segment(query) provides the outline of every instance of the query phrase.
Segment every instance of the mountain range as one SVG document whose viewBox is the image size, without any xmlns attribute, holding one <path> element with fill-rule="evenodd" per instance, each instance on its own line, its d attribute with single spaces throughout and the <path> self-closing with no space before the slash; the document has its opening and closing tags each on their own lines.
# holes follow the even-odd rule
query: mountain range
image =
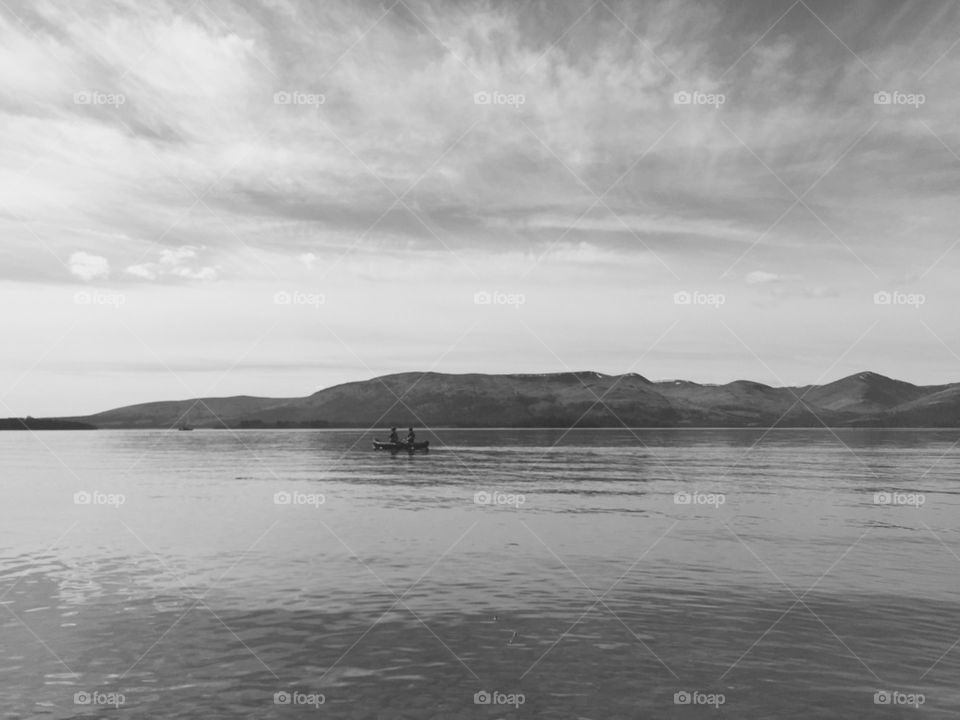
<svg viewBox="0 0 960 720">
<path fill-rule="evenodd" d="M 960 383 L 923 387 L 870 372 L 861 372 L 824 385 L 776 387 L 745 380 L 721 384 L 704 384 L 683 380 L 653 382 L 638 374 L 610 375 L 592 371 L 536 374 L 488 374 L 400 373 L 334 386 L 301 398 L 275 398 L 244 396 L 153 402 L 118 408 L 83 417 L 55 418 L 59 421 L 83 423 L 99 428 L 170 428 L 185 425 L 198 428 L 310 427 L 563 427 L 823 427 L 960 427 Z"/>
</svg>

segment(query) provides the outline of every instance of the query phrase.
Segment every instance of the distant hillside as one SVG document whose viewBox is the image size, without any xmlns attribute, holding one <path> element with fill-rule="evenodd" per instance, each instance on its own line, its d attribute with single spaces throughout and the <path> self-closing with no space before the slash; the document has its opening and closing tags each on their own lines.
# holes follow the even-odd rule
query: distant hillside
<svg viewBox="0 0 960 720">
<path fill-rule="evenodd" d="M 123 407 L 80 418 L 69 418 L 104 428 L 144 428 L 171 427 L 183 424 L 195 427 L 224 427 L 224 422 L 232 426 L 242 419 L 254 419 L 272 407 L 297 400 L 289 400 L 239 396 L 224 398 L 205 398 L 177 401 L 161 401 Z"/>
<path fill-rule="evenodd" d="M 863 372 L 811 389 L 805 398 L 812 404 L 831 410 L 861 413 L 873 413 L 882 412 L 906 403 L 918 400 L 940 389 L 919 387 L 906 382 L 895 380 L 870 372 Z"/>
<path fill-rule="evenodd" d="M 404 373 L 334 386 L 302 398 L 271 398 L 244 396 L 157 402 L 129 406 L 61 421 L 86 423 L 99 428 L 168 428 L 184 425 L 200 428 L 283 427 L 384 427 L 392 425 L 425 427 L 770 427 L 870 426 L 927 427 L 960 427 L 960 384 L 922 387 L 866 371 L 825 385 L 796 388 L 773 387 L 744 379 L 719 386 L 680 380 L 654 383 L 636 373 L 614 376 L 591 371 L 565 373 L 488 375 L 484 374 Z"/>
</svg>

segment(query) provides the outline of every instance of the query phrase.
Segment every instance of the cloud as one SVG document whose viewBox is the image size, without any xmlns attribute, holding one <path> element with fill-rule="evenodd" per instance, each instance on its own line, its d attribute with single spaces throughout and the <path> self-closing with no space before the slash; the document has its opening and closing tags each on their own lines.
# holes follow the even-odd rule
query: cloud
<svg viewBox="0 0 960 720">
<path fill-rule="evenodd" d="M 764 271 L 754 271 L 746 274 L 746 282 L 749 284 L 764 284 L 777 282 L 783 279 L 781 276 L 775 273 Z"/>
<path fill-rule="evenodd" d="M 72 254 L 69 259 L 69 268 L 71 273 L 75 276 L 85 281 L 108 278 L 110 271 L 109 263 L 106 258 L 88 253 L 80 251 Z"/>
<path fill-rule="evenodd" d="M 126 268 L 124 272 L 125 272 L 134 276 L 149 280 L 155 280 L 158 276 L 156 268 L 156 264 L 138 264 Z"/>
<path fill-rule="evenodd" d="M 692 2 L 599 4 L 585 14 L 579 4 L 446 4 L 412 0 L 385 13 L 362 4 L 277 2 L 250 12 L 213 0 L 185 13 L 163 1 L 148 15 L 128 3 L 86 6 L 87 24 L 54 4 L 25 8 L 26 25 L 0 17 L 0 87 L 6 90 L 5 145 L 0 151 L 0 188 L 13 217 L 135 238 L 140 250 L 175 227 L 182 244 L 236 256 L 239 244 L 296 256 L 309 251 L 317 268 L 328 260 L 323 245 L 374 248 L 398 238 L 410 253 L 431 253 L 446 244 L 486 252 L 504 251 L 503 227 L 509 231 L 509 250 L 532 250 L 576 224 L 572 239 L 596 244 L 623 257 L 646 251 L 623 234 L 635 233 L 695 263 L 707 241 L 786 247 L 800 266 L 811 262 L 803 247 L 819 239 L 802 231 L 809 218 L 798 212 L 777 220 L 793 199 L 779 181 L 799 192 L 828 172 L 804 202 L 860 255 L 864 246 L 878 245 L 883 255 L 870 262 L 895 264 L 909 217 L 922 215 L 925 233 L 935 237 L 960 221 L 949 191 L 958 181 L 957 166 L 927 127 L 951 141 L 959 60 L 942 31 L 951 15 L 944 8 L 919 10 L 903 17 L 882 8 L 866 14 L 836 6 L 820 16 L 833 30 L 866 38 L 856 54 L 885 77 L 895 68 L 931 69 L 923 112 L 874 106 L 875 77 L 800 4 L 781 18 L 775 8 Z M 127 268 L 133 277 L 212 277 L 217 267 L 156 259 Z M 673 103 L 677 90 L 726 93 L 721 110 Z M 473 103 L 479 90 L 524 94 L 521 106 Z M 278 91 L 324 96 L 323 104 L 274 103 Z M 73 95 L 91 90 L 124 95 L 120 107 L 89 94 L 79 103 Z M 30 244 L 30 234 L 13 226 L 7 242 Z M 580 218 L 602 192 L 601 213 Z M 877 119 L 884 121 L 858 145 L 851 145 Z M 78 244 L 68 231 L 45 241 Z"/>
<path fill-rule="evenodd" d="M 157 261 L 129 266 L 125 269 L 126 273 L 140 278 L 153 281 L 168 277 L 180 278 L 188 280 L 209 281 L 216 280 L 219 276 L 219 271 L 216 267 L 199 265 L 193 263 L 198 257 L 198 248 L 190 246 L 162 250 Z"/>
<path fill-rule="evenodd" d="M 175 275 L 182 278 L 193 280 L 209 281 L 216 280 L 219 275 L 218 269 L 208 266 L 197 269 L 185 268 L 187 267 L 174 268 L 171 272 Z"/>
</svg>

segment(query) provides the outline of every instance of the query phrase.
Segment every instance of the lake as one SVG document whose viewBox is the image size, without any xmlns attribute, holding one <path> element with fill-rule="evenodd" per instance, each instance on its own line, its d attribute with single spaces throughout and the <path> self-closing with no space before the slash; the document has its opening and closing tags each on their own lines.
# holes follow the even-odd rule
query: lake
<svg viewBox="0 0 960 720">
<path fill-rule="evenodd" d="M 417 434 L 432 443 L 428 456 L 371 451 L 372 434 L 359 431 L 129 431 L 0 433 L 0 703 L 4 717 L 315 718 L 955 718 L 960 707 L 960 467 L 957 431 L 819 430 L 442 430 Z"/>
</svg>

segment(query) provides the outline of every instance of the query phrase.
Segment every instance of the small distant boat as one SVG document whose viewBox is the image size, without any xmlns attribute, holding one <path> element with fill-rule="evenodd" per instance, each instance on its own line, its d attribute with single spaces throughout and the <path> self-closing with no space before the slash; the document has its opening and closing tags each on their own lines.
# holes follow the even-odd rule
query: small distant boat
<svg viewBox="0 0 960 720">
<path fill-rule="evenodd" d="M 188 425 L 182 425 L 177 429 L 180 431 L 190 431 L 194 430 L 194 428 Z"/>
<path fill-rule="evenodd" d="M 394 453 L 402 451 L 406 451 L 411 454 L 417 451 L 421 451 L 425 453 L 429 453 L 429 441 L 415 442 L 412 446 L 407 443 L 399 442 L 395 443 L 387 441 L 373 440 L 373 450 L 385 450 Z"/>
</svg>

